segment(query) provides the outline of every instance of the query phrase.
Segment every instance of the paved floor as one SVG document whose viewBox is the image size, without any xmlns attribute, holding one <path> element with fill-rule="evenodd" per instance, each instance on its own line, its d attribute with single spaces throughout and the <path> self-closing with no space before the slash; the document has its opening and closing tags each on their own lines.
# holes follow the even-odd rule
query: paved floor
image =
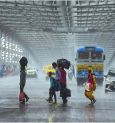
<svg viewBox="0 0 115 123">
<path fill-rule="evenodd" d="M 19 104 L 18 100 L 19 88 L 19 78 L 20 77 L 16 76 L 14 77 L 0 78 L 0 122 L 51 122 L 49 123 L 56 122 L 100 122 L 115 122 L 115 93 L 109 93 L 105 94 L 104 91 L 104 86 L 102 87 L 97 87 L 95 94 L 97 101 L 94 106 L 88 105 L 89 104 L 89 100 L 85 98 L 84 94 L 84 88 L 82 87 L 77 87 L 76 81 L 74 80 L 68 82 L 68 86 L 72 91 L 72 97 L 67 100 L 69 100 L 68 105 L 64 107 L 62 104 L 62 101 L 60 97 L 59 98 L 59 93 L 57 93 L 58 99 L 58 104 L 56 105 L 52 104 L 48 104 L 45 99 L 49 96 L 48 95 L 49 81 L 46 81 L 45 77 L 43 76 L 40 78 L 27 79 L 27 81 L 25 89 L 26 93 L 29 95 L 30 99 L 28 103 L 24 105 L 20 104 Z"/>
</svg>

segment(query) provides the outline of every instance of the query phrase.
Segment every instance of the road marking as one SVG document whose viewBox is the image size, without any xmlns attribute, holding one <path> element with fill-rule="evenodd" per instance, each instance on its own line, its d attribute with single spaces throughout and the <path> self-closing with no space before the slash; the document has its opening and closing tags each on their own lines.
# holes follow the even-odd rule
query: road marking
<svg viewBox="0 0 115 123">
<path fill-rule="evenodd" d="M 55 115 L 53 112 L 49 117 L 48 119 L 48 123 L 53 123 L 53 119 Z"/>
<path fill-rule="evenodd" d="M 55 116 L 54 112 L 55 110 L 50 114 L 50 115 L 48 119 L 48 123 L 53 123 L 53 119 Z M 51 105 L 54 106 L 55 109 L 61 105 L 58 103 L 56 104 Z"/>
</svg>

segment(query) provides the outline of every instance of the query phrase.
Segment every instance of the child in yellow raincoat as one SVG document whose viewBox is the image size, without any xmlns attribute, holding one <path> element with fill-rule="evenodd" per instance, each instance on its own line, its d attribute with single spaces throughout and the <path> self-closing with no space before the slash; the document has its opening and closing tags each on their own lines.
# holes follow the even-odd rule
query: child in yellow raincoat
<svg viewBox="0 0 115 123">
<path fill-rule="evenodd" d="M 96 80 L 94 75 L 91 70 L 88 70 L 88 80 L 85 84 L 85 93 L 84 93 L 86 97 L 90 100 L 91 100 L 91 104 L 93 104 L 97 101 L 96 100 L 93 94 L 93 90 L 94 92 L 96 88 Z"/>
</svg>

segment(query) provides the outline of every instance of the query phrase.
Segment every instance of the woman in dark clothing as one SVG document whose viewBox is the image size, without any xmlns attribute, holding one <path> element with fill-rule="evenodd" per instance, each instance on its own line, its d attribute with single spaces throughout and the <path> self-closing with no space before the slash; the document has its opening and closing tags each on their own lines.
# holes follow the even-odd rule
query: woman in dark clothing
<svg viewBox="0 0 115 123">
<path fill-rule="evenodd" d="M 23 93 L 26 99 L 26 103 L 29 99 L 29 97 L 25 94 L 24 89 L 26 81 L 26 70 L 27 64 L 28 62 L 26 57 L 22 57 L 19 62 L 20 62 L 20 94 L 22 94 Z M 21 99 L 20 100 L 21 102 Z"/>
</svg>

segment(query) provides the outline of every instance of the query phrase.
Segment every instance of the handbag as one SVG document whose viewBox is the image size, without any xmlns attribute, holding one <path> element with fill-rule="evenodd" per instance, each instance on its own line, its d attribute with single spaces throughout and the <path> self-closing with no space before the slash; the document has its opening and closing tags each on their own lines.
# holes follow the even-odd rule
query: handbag
<svg viewBox="0 0 115 123">
<path fill-rule="evenodd" d="M 66 97 L 71 97 L 71 90 L 67 88 L 66 89 Z"/>
<path fill-rule="evenodd" d="M 71 90 L 67 88 L 65 90 L 61 91 L 60 92 L 60 97 L 66 96 L 67 97 L 71 97 Z"/>
</svg>

